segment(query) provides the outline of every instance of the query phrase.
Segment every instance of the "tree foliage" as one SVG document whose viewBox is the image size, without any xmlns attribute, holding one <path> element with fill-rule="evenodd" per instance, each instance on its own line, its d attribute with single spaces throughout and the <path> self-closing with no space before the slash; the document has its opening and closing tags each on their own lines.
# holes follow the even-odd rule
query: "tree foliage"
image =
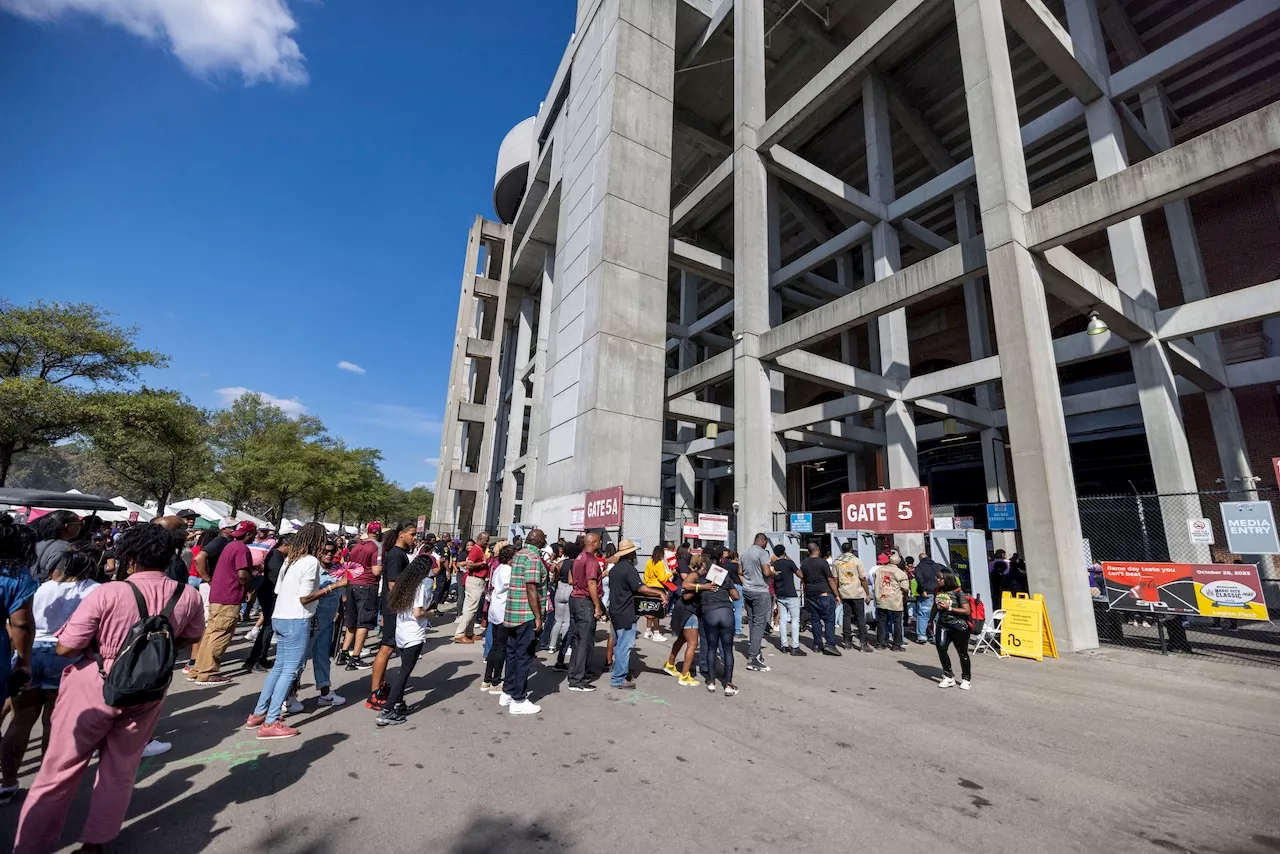
<svg viewBox="0 0 1280 854">
<path fill-rule="evenodd" d="M 18 306 L 0 299 L 0 486 L 5 485 L 15 455 L 69 438 L 89 428 L 101 410 L 95 404 L 96 392 L 137 378 L 141 368 L 164 366 L 166 357 L 135 346 L 136 328 L 117 326 L 109 321 L 110 315 L 89 304 L 36 302 L 28 306 Z"/>
</svg>

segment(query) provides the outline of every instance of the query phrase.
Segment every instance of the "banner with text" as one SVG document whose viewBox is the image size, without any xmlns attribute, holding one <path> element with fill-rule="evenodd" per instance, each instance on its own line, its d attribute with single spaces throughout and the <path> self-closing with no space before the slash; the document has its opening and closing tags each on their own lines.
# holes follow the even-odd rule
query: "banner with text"
<svg viewBox="0 0 1280 854">
<path fill-rule="evenodd" d="M 727 541 L 728 537 L 728 515 L 710 514 L 701 513 L 698 518 L 698 529 L 700 539 L 706 540 Z"/>
<path fill-rule="evenodd" d="M 1114 610 L 1245 619 L 1267 621 L 1269 617 L 1257 566 L 1242 564 L 1112 563 L 1103 562 L 1103 571 L 1109 607 Z"/>
</svg>

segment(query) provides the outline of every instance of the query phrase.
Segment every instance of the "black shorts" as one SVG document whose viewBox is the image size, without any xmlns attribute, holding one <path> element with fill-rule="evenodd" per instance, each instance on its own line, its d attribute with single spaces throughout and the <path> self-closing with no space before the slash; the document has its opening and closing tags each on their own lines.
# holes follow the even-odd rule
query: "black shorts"
<svg viewBox="0 0 1280 854">
<path fill-rule="evenodd" d="M 382 613 L 382 632 L 380 642 L 380 646 L 394 648 L 398 646 L 395 641 L 396 629 L 396 615 L 389 613 L 384 610 Z"/>
<path fill-rule="evenodd" d="M 344 627 L 349 630 L 362 629 L 372 630 L 377 627 L 379 596 L 378 587 L 373 585 L 353 585 L 348 588 L 346 607 L 344 618 Z"/>
</svg>

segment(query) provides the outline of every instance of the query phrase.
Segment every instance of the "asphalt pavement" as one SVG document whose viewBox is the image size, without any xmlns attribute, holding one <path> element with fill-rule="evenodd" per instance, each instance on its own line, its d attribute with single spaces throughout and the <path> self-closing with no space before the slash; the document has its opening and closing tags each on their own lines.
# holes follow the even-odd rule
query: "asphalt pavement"
<svg viewBox="0 0 1280 854">
<path fill-rule="evenodd" d="M 351 702 L 339 708 L 318 710 L 309 667 L 303 692 L 306 711 L 289 719 L 304 733 L 296 739 L 261 743 L 241 727 L 263 682 L 263 674 L 241 675 L 224 689 L 196 689 L 177 677 L 156 735 L 174 744 L 171 753 L 144 761 L 124 830 L 112 850 L 129 854 L 395 852 L 761 852 L 843 850 L 994 852 L 1280 852 L 1280 715 L 1280 672 L 1118 650 L 1042 662 L 975 656 L 973 690 L 941 689 L 935 650 L 909 643 L 907 651 L 783 658 L 767 638 L 769 673 L 747 672 L 739 644 L 735 698 L 682 686 L 660 671 L 669 645 L 638 640 L 636 691 L 611 690 L 606 676 L 593 694 L 570 693 L 548 661 L 536 667 L 531 691 L 543 712 L 520 718 L 500 711 L 496 697 L 480 691 L 481 645 L 451 645 L 446 626 L 431 635 L 407 697 L 413 708 L 408 725 L 378 730 L 363 703 L 369 673 L 335 670 L 335 686 Z M 84 816 L 93 765 L 63 833 L 70 851 Z M 11 844 L 18 801 L 0 810 L 0 845 Z M 39 755 L 35 738 L 22 777 L 29 786 Z M 239 638 L 230 654 L 230 670 L 247 649 Z M 603 641 L 594 663 L 603 666 Z"/>
</svg>

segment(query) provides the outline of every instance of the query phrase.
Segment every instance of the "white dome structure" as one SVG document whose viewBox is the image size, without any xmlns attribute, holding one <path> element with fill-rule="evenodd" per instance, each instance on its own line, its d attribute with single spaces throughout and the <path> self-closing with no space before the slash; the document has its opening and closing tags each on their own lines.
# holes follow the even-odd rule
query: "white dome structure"
<svg viewBox="0 0 1280 854">
<path fill-rule="evenodd" d="M 499 147 L 493 197 L 494 211 L 502 223 L 509 224 L 513 221 L 526 189 L 529 168 L 534 155 L 534 139 L 536 116 L 522 121 L 509 131 Z"/>
</svg>

